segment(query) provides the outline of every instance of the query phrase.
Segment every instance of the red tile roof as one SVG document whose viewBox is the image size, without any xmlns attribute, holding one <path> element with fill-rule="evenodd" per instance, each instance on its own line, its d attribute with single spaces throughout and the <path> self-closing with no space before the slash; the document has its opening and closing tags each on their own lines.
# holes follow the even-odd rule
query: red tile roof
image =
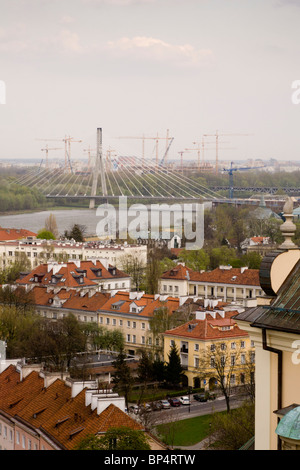
<svg viewBox="0 0 300 470">
<path fill-rule="evenodd" d="M 169 314 L 173 313 L 173 312 L 179 308 L 179 299 L 177 298 L 169 297 L 164 300 L 160 300 L 159 296 L 151 295 L 144 294 L 140 299 L 134 299 L 130 298 L 130 294 L 127 292 L 118 292 L 107 300 L 98 311 L 103 311 L 127 313 L 131 313 L 130 308 L 131 304 L 134 303 L 138 306 L 142 307 L 142 311 L 133 313 L 136 315 L 147 316 L 153 316 L 155 310 L 164 307 L 168 309 Z M 112 307 L 115 303 L 118 308 Z"/>
<path fill-rule="evenodd" d="M 35 276 L 38 276 L 39 280 L 39 284 L 46 286 L 50 285 L 70 287 L 74 288 L 78 287 L 95 286 L 98 284 L 95 280 L 104 280 L 124 278 L 128 278 L 129 275 L 115 268 L 115 275 L 110 270 L 105 268 L 103 264 L 98 259 L 95 263 L 92 261 L 81 261 L 80 266 L 73 262 L 61 263 L 61 265 L 54 263 L 42 264 L 38 266 L 29 273 L 15 282 L 21 285 L 30 284 L 36 284 Z M 101 275 L 99 278 L 94 272 L 101 269 Z M 57 278 L 55 284 L 51 282 L 53 276 Z M 79 277 L 83 278 L 83 282 L 79 282 Z M 54 272 L 54 266 L 58 267 Z"/>
<path fill-rule="evenodd" d="M 38 235 L 35 233 L 25 229 L 5 228 L 0 227 L 0 241 L 4 241 L 17 240 L 21 239 L 26 238 L 29 236 L 35 237 Z"/>
<path fill-rule="evenodd" d="M 212 315 L 206 313 L 205 319 L 201 320 L 195 319 L 165 332 L 165 336 L 176 336 L 194 339 L 201 341 L 235 337 L 244 336 L 248 336 L 247 332 L 240 329 L 235 321 L 232 317 L 238 313 L 237 311 L 233 311 L 229 312 L 224 312 L 225 317 L 223 318 L 217 311 L 215 320 Z M 220 328 L 229 326 L 233 327 L 229 330 L 223 330 Z"/>
<path fill-rule="evenodd" d="M 225 268 L 219 267 L 211 271 L 203 272 L 197 272 L 180 264 L 164 273 L 161 277 L 163 279 L 191 280 L 191 281 L 216 283 L 225 284 L 243 285 L 260 286 L 259 275 L 259 269 L 237 268 Z"/>
<path fill-rule="evenodd" d="M 55 293 L 53 291 L 49 292 L 43 287 L 39 286 L 35 286 L 31 291 L 32 292 L 34 304 L 40 306 L 51 306 L 55 298 L 59 299 L 64 301 L 62 305 L 63 308 L 74 309 L 89 311 L 97 311 L 110 297 L 109 293 L 96 292 L 92 295 L 86 292 L 84 296 L 72 289 L 68 290 L 62 288 L 59 292 Z"/>
<path fill-rule="evenodd" d="M 38 371 L 31 372 L 24 380 L 20 381 L 20 375 L 14 366 L 10 366 L 0 374 L 0 410 L 13 417 L 17 420 L 21 419 L 23 423 L 47 433 L 48 437 L 58 444 L 62 449 L 71 450 L 86 436 L 92 434 L 104 433 L 112 427 L 126 426 L 138 430 L 143 430 L 143 426 L 129 416 L 116 406 L 111 404 L 102 412 L 98 415 L 96 409 L 92 410 L 90 406 L 85 406 L 85 389 L 73 398 L 71 396 L 71 388 L 62 380 L 58 379 L 48 387 L 44 388 L 44 379 L 40 377 Z"/>
</svg>

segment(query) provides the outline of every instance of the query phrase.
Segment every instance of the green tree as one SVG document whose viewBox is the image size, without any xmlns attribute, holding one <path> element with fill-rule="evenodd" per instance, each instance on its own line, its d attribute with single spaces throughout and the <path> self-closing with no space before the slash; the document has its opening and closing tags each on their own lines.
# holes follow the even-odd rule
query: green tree
<svg viewBox="0 0 300 470">
<path fill-rule="evenodd" d="M 146 434 L 144 432 L 136 430 L 124 426 L 111 428 L 107 431 L 104 436 L 89 435 L 79 443 L 75 450 L 106 450 L 110 451 L 112 450 L 116 451 L 137 450 L 151 450 Z"/>
<path fill-rule="evenodd" d="M 212 415 L 211 432 L 214 439 L 214 446 L 223 450 L 237 450 L 254 436 L 255 430 L 255 410 L 254 403 L 246 401 L 240 408 L 232 410 L 230 413 L 215 413 Z"/>
<path fill-rule="evenodd" d="M 153 363 L 152 359 L 151 354 L 143 349 L 141 352 L 141 356 L 139 361 L 138 370 L 138 381 L 142 384 L 140 397 L 139 398 L 139 403 L 141 402 L 144 394 L 147 388 L 148 383 L 152 381 L 153 379 Z"/>
<path fill-rule="evenodd" d="M 182 369 L 179 353 L 177 348 L 175 344 L 171 347 L 169 354 L 168 355 L 168 361 L 166 365 L 166 379 L 168 383 L 176 387 L 178 387 L 182 381 L 183 375 L 183 367 Z"/>
<path fill-rule="evenodd" d="M 209 257 L 208 253 L 203 249 L 198 249 L 200 250 L 182 250 L 179 255 L 179 260 L 184 262 L 186 266 L 196 271 L 206 270 L 208 268 L 210 260 Z"/>
<path fill-rule="evenodd" d="M 45 240 L 55 240 L 55 237 L 53 233 L 45 229 L 38 231 L 37 238 Z"/>
<path fill-rule="evenodd" d="M 70 231 L 65 231 L 64 234 L 65 238 L 69 239 L 73 239 L 77 242 L 83 242 L 86 229 L 87 228 L 83 225 L 78 224 L 74 224 Z"/>
<path fill-rule="evenodd" d="M 139 291 L 144 277 L 146 265 L 145 264 L 139 255 L 126 254 L 128 255 L 123 255 L 120 259 L 121 266 L 123 271 L 129 274 L 132 280 L 132 283 L 135 290 Z"/>
<path fill-rule="evenodd" d="M 125 399 L 126 407 L 128 410 L 129 395 L 131 391 L 132 387 L 134 381 L 132 376 L 131 371 L 126 360 L 126 355 L 123 349 L 122 349 L 117 357 L 116 361 L 113 362 L 113 367 L 114 365 L 115 370 L 112 375 L 112 382 L 115 386 L 115 388 L 119 393 L 123 395 Z"/>
</svg>

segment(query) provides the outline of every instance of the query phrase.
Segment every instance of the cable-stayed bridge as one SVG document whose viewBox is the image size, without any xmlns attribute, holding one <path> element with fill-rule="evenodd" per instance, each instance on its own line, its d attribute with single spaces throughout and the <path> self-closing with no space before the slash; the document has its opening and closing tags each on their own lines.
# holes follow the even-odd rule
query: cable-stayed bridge
<svg viewBox="0 0 300 470">
<path fill-rule="evenodd" d="M 208 201 L 225 199 L 216 192 L 202 185 L 191 175 L 186 175 L 178 170 L 167 168 L 159 162 L 144 158 L 134 157 L 122 157 L 105 160 L 102 154 L 102 129 L 97 129 L 97 153 L 93 167 L 81 170 L 74 170 L 71 165 L 53 169 L 48 166 L 44 167 L 40 165 L 32 168 L 17 180 L 16 183 L 38 189 L 48 198 L 85 199 L 90 200 L 90 208 L 98 200 L 115 198 L 126 196 L 131 199 L 155 200 L 171 200 Z"/>
<path fill-rule="evenodd" d="M 108 159 L 103 157 L 102 150 L 102 128 L 97 128 L 97 136 L 96 155 L 93 163 L 80 170 L 73 168 L 70 159 L 65 159 L 65 163 L 54 169 L 47 165 L 43 167 L 42 164 L 31 168 L 27 173 L 18 178 L 15 182 L 21 185 L 36 188 L 44 194 L 46 198 L 63 198 L 67 200 L 88 200 L 90 208 L 95 207 L 96 201 L 115 199 L 122 196 L 138 201 L 142 200 L 148 202 L 152 200 L 205 202 L 222 203 L 259 205 L 259 199 L 231 199 L 220 195 L 221 187 L 214 190 L 201 185 L 193 173 L 188 175 L 183 172 L 164 165 L 162 161 L 136 157 L 115 157 Z"/>
</svg>

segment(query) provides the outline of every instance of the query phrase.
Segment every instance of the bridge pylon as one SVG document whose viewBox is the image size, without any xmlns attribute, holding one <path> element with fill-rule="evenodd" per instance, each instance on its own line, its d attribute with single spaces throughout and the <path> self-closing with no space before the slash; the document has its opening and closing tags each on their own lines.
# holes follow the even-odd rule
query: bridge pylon
<svg viewBox="0 0 300 470">
<path fill-rule="evenodd" d="M 91 192 L 91 196 L 96 196 L 97 192 L 98 180 L 99 174 L 100 172 L 101 183 L 102 195 L 107 197 L 107 191 L 105 175 L 105 171 L 103 159 L 102 146 L 102 128 L 97 128 L 97 151 L 96 155 L 94 172 L 93 177 Z M 91 197 L 89 207 L 92 210 L 95 206 L 95 199 Z"/>
</svg>

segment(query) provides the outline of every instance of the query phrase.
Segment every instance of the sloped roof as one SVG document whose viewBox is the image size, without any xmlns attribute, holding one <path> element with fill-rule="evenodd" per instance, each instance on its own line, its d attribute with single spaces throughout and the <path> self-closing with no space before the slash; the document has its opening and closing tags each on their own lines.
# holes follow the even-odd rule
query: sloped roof
<svg viewBox="0 0 300 470">
<path fill-rule="evenodd" d="M 79 286 L 96 286 L 97 284 L 96 280 L 105 280 L 123 278 L 128 278 L 129 275 L 115 268 L 115 275 L 110 272 L 98 259 L 95 263 L 91 261 L 81 261 L 79 266 L 73 262 L 62 263 L 60 267 L 59 264 L 52 265 L 59 269 L 51 268 L 51 263 L 47 264 L 42 264 L 38 266 L 29 273 L 15 282 L 21 285 L 30 284 L 35 284 L 34 276 L 39 276 L 39 284 L 46 286 L 51 285 L 52 276 L 56 276 L 56 286 L 63 286 L 75 288 Z M 79 283 L 77 279 L 84 273 L 86 274 L 83 276 L 83 282 Z M 95 273 L 96 270 L 101 270 L 101 277 L 97 277 Z"/>
<path fill-rule="evenodd" d="M 216 320 L 209 314 L 202 320 L 196 319 L 174 328 L 170 330 L 165 331 L 164 335 L 169 336 L 176 336 L 189 338 L 199 340 L 201 341 L 217 339 L 223 339 L 242 336 L 248 336 L 248 333 L 238 327 L 233 317 L 238 313 L 235 311 L 225 312 L 225 319 L 220 314 L 216 313 Z M 221 330 L 221 328 L 225 326 L 230 326 L 233 328 L 229 330 Z"/>
<path fill-rule="evenodd" d="M 0 227 L 0 241 L 18 240 L 21 239 L 25 238 L 29 236 L 35 237 L 38 235 L 37 234 L 26 229 L 5 228 Z"/>
<path fill-rule="evenodd" d="M 74 290 L 67 290 L 63 288 L 57 293 L 52 292 L 48 292 L 44 287 L 39 286 L 35 286 L 31 291 L 33 296 L 34 302 L 37 305 L 51 306 L 54 298 L 65 300 L 63 304 L 63 308 L 71 309 L 75 309 L 89 311 L 97 311 L 110 297 L 109 293 L 96 292 L 92 295 L 89 295 L 89 293 L 82 295 Z"/>
<path fill-rule="evenodd" d="M 96 410 L 92 410 L 90 406 L 85 406 L 85 389 L 73 398 L 71 396 L 71 389 L 62 380 L 58 379 L 48 387 L 44 388 L 44 381 L 36 371 L 30 373 L 24 380 L 20 381 L 20 376 L 14 366 L 10 366 L 0 374 L 0 410 L 17 419 L 21 419 L 27 424 L 43 431 L 63 449 L 70 450 L 74 449 L 81 439 L 90 434 L 104 433 L 109 429 L 113 427 L 125 426 L 137 430 L 143 430 L 143 426 L 111 403 L 103 412 L 98 415 Z"/>
<path fill-rule="evenodd" d="M 139 312 L 135 312 L 134 315 L 149 316 L 153 316 L 155 310 L 162 307 L 166 307 L 170 314 L 179 308 L 179 299 L 177 298 L 169 297 L 165 300 L 161 300 L 160 298 L 153 295 L 144 294 L 139 300 L 130 298 L 130 294 L 127 292 L 123 292 L 119 291 L 108 299 L 99 309 L 99 311 L 119 312 L 124 313 L 130 313 L 130 305 L 133 303 L 137 303 L 135 304 L 144 308 Z M 114 310 L 113 305 L 117 305 L 119 307 Z"/>
<path fill-rule="evenodd" d="M 192 270 L 192 269 L 182 265 L 179 265 L 162 274 L 161 279 L 168 279 L 187 280 L 201 282 L 205 282 L 225 284 L 260 286 L 259 277 L 259 269 L 249 269 L 233 268 L 231 267 L 226 269 L 219 267 L 211 271 L 203 272 L 197 272 Z"/>
<path fill-rule="evenodd" d="M 251 326 L 263 328 L 269 328 L 282 331 L 291 332 L 299 334 L 300 332 L 300 298 L 299 294 L 300 288 L 300 261 L 298 261 L 293 270 L 292 270 L 274 298 L 270 305 L 254 307 L 246 310 L 236 316 L 237 320 L 245 321 L 251 324 Z"/>
</svg>

